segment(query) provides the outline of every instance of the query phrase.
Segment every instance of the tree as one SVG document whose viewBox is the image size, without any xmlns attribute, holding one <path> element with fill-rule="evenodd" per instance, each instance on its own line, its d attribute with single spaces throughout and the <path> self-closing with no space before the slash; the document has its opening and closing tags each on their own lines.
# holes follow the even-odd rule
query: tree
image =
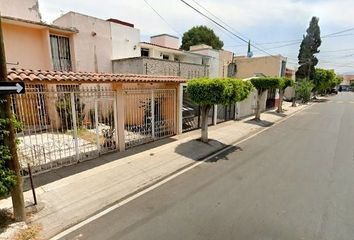
<svg viewBox="0 0 354 240">
<path fill-rule="evenodd" d="M 330 70 L 326 69 L 316 68 L 315 71 L 315 75 L 313 80 L 315 91 L 315 92 L 319 91 L 318 92 L 325 94 L 335 87 L 341 83 L 342 79 L 335 74 L 334 70 Z"/>
<path fill-rule="evenodd" d="M 254 78 L 250 80 L 252 84 L 257 90 L 257 100 L 255 114 L 255 119 L 256 121 L 260 121 L 261 111 L 261 100 L 268 89 L 275 89 L 279 87 L 280 81 L 278 77 L 263 77 L 261 78 Z"/>
<path fill-rule="evenodd" d="M 321 46 L 320 28 L 318 24 L 320 18 L 312 17 L 308 28 L 306 32 L 301 43 L 299 52 L 298 57 L 298 62 L 300 66 L 296 73 L 296 79 L 298 80 L 309 79 L 313 79 L 315 72 L 315 67 L 318 63 L 318 58 L 314 55 L 320 52 L 318 48 Z"/>
<path fill-rule="evenodd" d="M 311 96 L 311 93 L 314 87 L 314 85 L 311 81 L 307 80 L 303 80 L 303 81 L 297 83 L 296 86 L 296 95 L 300 98 L 301 98 L 303 103 L 305 103 L 309 101 Z"/>
<path fill-rule="evenodd" d="M 282 106 L 284 95 L 285 90 L 287 87 L 294 86 L 294 80 L 287 78 L 280 78 L 279 81 L 279 86 L 278 84 L 279 92 L 279 100 L 277 112 L 279 113 L 283 112 Z"/>
<path fill-rule="evenodd" d="M 25 221 L 25 213 L 22 182 L 20 171 L 20 165 L 18 160 L 15 135 L 15 126 L 10 105 L 11 100 L 9 95 L 0 96 L 0 115 L 1 127 L 4 129 L 0 135 L 1 136 L 0 145 L 1 150 L 0 171 L 1 176 L 0 181 L 2 185 L 2 190 L 4 193 L 11 190 L 12 201 L 14 212 L 14 216 L 17 221 Z M 7 81 L 7 73 L 6 62 L 3 38 L 2 30 L 1 15 L 0 17 L 0 82 Z"/>
<path fill-rule="evenodd" d="M 208 122 L 207 120 L 208 114 L 213 105 L 218 104 L 223 104 L 227 105 L 235 102 L 240 101 L 246 98 L 252 89 L 252 85 L 248 82 L 243 82 L 242 80 L 234 79 L 220 79 L 198 78 L 189 81 L 187 87 L 187 92 L 193 102 L 200 105 L 201 111 L 201 142 L 208 142 Z"/>
<path fill-rule="evenodd" d="M 222 49 L 222 48 L 224 44 L 214 32 L 212 29 L 205 26 L 195 26 L 183 34 L 182 40 L 182 44 L 180 48 L 187 51 L 190 50 L 190 46 L 202 44 L 205 44 L 210 46 L 217 50 Z"/>
</svg>

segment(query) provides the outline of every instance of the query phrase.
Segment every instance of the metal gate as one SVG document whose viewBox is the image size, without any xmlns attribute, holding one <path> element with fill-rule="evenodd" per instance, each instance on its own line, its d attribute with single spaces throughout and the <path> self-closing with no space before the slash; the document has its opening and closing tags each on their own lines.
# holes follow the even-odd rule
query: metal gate
<svg viewBox="0 0 354 240">
<path fill-rule="evenodd" d="M 173 89 L 147 89 L 143 90 L 124 90 L 123 94 L 125 107 L 125 143 L 127 148 L 174 135 L 176 132 L 176 91 Z"/>
<path fill-rule="evenodd" d="M 185 132 L 193 130 L 200 128 L 201 122 L 201 114 L 199 105 L 195 104 L 189 97 L 186 90 L 186 87 L 183 88 L 183 92 L 182 121 L 182 131 Z M 208 125 L 212 125 L 213 124 L 214 114 L 214 108 L 211 108 L 208 114 Z"/>
<path fill-rule="evenodd" d="M 221 105 L 217 105 L 217 123 L 221 123 L 227 121 L 236 119 L 235 118 L 235 104 L 227 105 L 223 105 L 219 104 Z"/>
<path fill-rule="evenodd" d="M 116 117 L 116 93 L 112 91 L 99 89 L 79 89 L 79 85 L 57 85 L 55 89 L 44 91 L 44 87 L 27 87 L 27 92 L 23 95 L 17 95 L 12 97 L 12 107 L 17 118 L 22 124 L 22 130 L 17 133 L 17 137 L 19 140 L 18 153 L 21 164 L 24 170 L 23 175 L 27 174 L 25 170 L 28 162 L 31 164 L 34 172 L 36 173 L 45 171 L 65 165 L 68 165 L 99 156 L 101 154 L 117 150 Z"/>
</svg>

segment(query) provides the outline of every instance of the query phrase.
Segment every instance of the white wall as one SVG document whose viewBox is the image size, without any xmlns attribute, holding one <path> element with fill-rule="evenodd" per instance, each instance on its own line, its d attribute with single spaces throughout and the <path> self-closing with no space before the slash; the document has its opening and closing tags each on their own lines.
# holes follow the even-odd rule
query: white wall
<svg viewBox="0 0 354 240">
<path fill-rule="evenodd" d="M 140 30 L 138 29 L 111 22 L 110 25 L 111 29 L 112 41 L 112 59 L 117 59 L 135 57 L 139 57 L 141 53 L 140 42 Z"/>
<path fill-rule="evenodd" d="M 237 114 L 236 114 L 238 119 L 241 118 L 247 117 L 251 115 L 255 114 L 255 111 L 257 99 L 257 90 L 253 90 L 249 95 L 248 98 L 242 101 L 243 102 L 238 102 L 236 106 L 237 106 Z M 265 111 L 266 107 L 267 94 L 266 92 L 263 96 L 263 97 L 261 100 L 261 111 Z"/>
<path fill-rule="evenodd" d="M 203 49 L 191 51 L 192 52 L 204 55 L 211 57 L 209 61 L 209 77 L 212 78 L 222 77 L 223 76 L 219 76 L 220 55 L 218 50 L 208 49 L 204 48 L 206 49 Z"/>
<path fill-rule="evenodd" d="M 111 27 L 109 22 L 104 20 L 81 14 L 73 12 L 69 12 L 54 21 L 53 24 L 64 27 L 75 27 L 79 32 L 73 36 L 73 45 L 75 60 L 75 71 L 98 72 L 112 72 L 112 65 L 111 61 L 112 55 Z"/>
<path fill-rule="evenodd" d="M 39 10 L 38 0 L 0 0 L 0 11 L 2 16 L 6 16 L 23 19 L 38 22 L 42 21 L 41 20 L 41 16 Z"/>
</svg>

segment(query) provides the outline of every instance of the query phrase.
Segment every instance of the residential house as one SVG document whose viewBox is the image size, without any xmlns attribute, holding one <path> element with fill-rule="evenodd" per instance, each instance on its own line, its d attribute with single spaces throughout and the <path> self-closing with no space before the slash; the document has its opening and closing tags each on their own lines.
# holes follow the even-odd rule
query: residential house
<svg viewBox="0 0 354 240">
<path fill-rule="evenodd" d="M 212 49 L 212 47 L 204 44 L 199 45 L 191 46 L 189 52 L 199 54 L 210 57 L 209 64 L 209 78 L 217 78 L 234 77 L 235 73 L 235 65 L 233 62 L 233 53 L 229 51 Z M 235 119 L 236 113 L 236 109 L 234 104 L 228 106 L 220 105 L 215 105 L 209 116 L 209 123 L 217 124 L 226 121 Z M 186 100 L 186 104 L 193 108 L 193 104 Z M 199 126 L 199 122 L 198 124 L 193 124 L 193 126 Z"/>
<path fill-rule="evenodd" d="M 228 51 L 222 50 L 218 50 L 214 49 L 210 46 L 203 44 L 199 45 L 191 46 L 189 52 L 196 53 L 210 57 L 210 66 L 209 77 L 213 78 L 222 77 L 234 77 L 234 74 L 231 72 L 229 72 L 229 67 L 231 63 L 232 66 L 233 57 L 233 53 Z"/>
<path fill-rule="evenodd" d="M 236 78 L 244 79 L 247 78 L 267 76 L 272 77 L 278 77 L 285 76 L 286 72 L 286 65 L 287 59 L 280 55 L 276 55 L 272 56 L 249 57 L 243 56 L 237 56 L 234 58 L 234 62 L 236 65 Z M 277 89 L 273 89 L 268 91 L 266 105 L 267 108 L 271 108 L 275 107 L 278 103 L 279 99 L 279 95 Z"/>
<path fill-rule="evenodd" d="M 345 88 L 346 86 L 350 86 L 350 85 L 354 84 L 354 74 L 350 73 L 348 74 L 339 75 L 343 78 L 343 80 L 340 85 Z"/>
<path fill-rule="evenodd" d="M 38 0 L 10 0 L 12 1 L 6 0 L 0 0 L 1 11 L 1 15 L 4 16 L 10 16 L 14 18 L 18 18 L 27 20 L 35 22 L 41 22 L 41 13 L 40 15 Z"/>
<path fill-rule="evenodd" d="M 200 54 L 187 52 L 179 49 L 179 42 L 178 37 L 166 34 L 162 34 L 160 35 L 152 36 L 150 42 L 140 42 L 139 46 L 140 52 L 140 56 L 133 56 L 126 58 L 117 58 L 112 60 L 113 68 L 113 72 L 118 73 L 133 73 L 137 74 L 160 75 L 180 76 L 189 79 L 206 76 L 209 76 L 209 61 L 210 57 Z"/>
<path fill-rule="evenodd" d="M 19 153 L 23 166 L 29 162 L 35 165 L 35 171 L 45 171 L 51 168 L 97 156 L 108 151 L 120 150 L 172 135 L 181 132 L 180 102 L 180 86 L 186 80 L 177 76 L 170 76 L 119 74 L 112 74 L 112 56 L 123 57 L 141 53 L 139 31 L 130 24 L 114 19 L 106 21 L 71 12 L 58 19 L 54 25 L 41 22 L 39 14 L 35 20 L 27 6 L 30 0 L 14 0 L 18 7 L 25 6 L 30 13 L 14 17 L 8 12 L 9 16 L 2 16 L 2 24 L 8 70 L 8 79 L 12 81 L 23 81 L 26 85 L 26 94 L 12 96 L 12 109 L 25 128 L 17 134 L 20 140 Z M 29 19 L 20 18 L 29 16 Z M 137 39 L 136 43 L 131 39 Z"/>
</svg>

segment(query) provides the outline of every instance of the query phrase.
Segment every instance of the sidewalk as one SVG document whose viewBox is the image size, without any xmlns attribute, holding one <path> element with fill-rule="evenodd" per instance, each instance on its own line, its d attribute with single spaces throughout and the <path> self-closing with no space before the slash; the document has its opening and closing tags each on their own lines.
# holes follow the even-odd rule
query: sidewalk
<svg viewBox="0 0 354 240">
<path fill-rule="evenodd" d="M 73 174 L 41 186 L 36 189 L 38 201 L 45 207 L 32 217 L 30 222 L 42 224 L 44 237 L 49 237 L 72 225 L 81 221 L 98 211 L 168 176 L 182 168 L 186 167 L 224 147 L 233 144 L 243 138 L 264 128 L 264 127 L 250 122 L 251 117 L 240 121 L 232 121 L 210 127 L 209 132 L 210 143 L 205 144 L 195 140 L 200 137 L 200 130 L 194 131 L 170 138 L 166 144 L 152 148 L 157 142 L 140 147 L 148 150 L 134 154 L 139 147 L 125 152 L 102 156 L 98 159 L 90 161 L 93 166 L 95 161 L 108 162 L 104 164 L 97 165 L 90 169 Z M 273 111 L 262 113 L 263 122 L 273 123 L 300 110 L 309 105 L 300 105 L 294 108 L 290 107 L 291 103 L 284 102 L 285 114 L 277 114 Z M 11 208 L 10 198 L 0 201 L 0 208 Z M 25 194 L 26 201 L 32 202 L 32 192 L 28 190 Z M 81 163 L 68 168 L 80 168 Z M 51 173 L 47 173 L 49 178 Z"/>
</svg>

